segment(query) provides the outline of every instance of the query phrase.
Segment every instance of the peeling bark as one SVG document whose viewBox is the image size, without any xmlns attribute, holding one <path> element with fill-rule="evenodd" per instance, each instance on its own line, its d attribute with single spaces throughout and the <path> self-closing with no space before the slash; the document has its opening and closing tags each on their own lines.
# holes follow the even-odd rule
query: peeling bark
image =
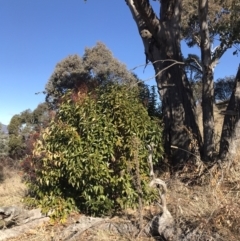
<svg viewBox="0 0 240 241">
<path fill-rule="evenodd" d="M 199 15 L 200 29 L 201 41 L 200 45 L 201 51 L 202 69 L 203 73 L 202 82 L 202 100 L 203 122 L 203 155 L 206 160 L 213 156 L 214 149 L 214 127 L 213 104 L 214 99 L 213 78 L 213 71 L 211 57 L 211 46 L 208 25 L 207 21 L 208 11 L 208 0 L 199 0 Z"/>
<path fill-rule="evenodd" d="M 240 145 L 240 68 L 239 66 L 238 71 L 235 80 L 235 87 L 230 98 L 230 100 L 228 106 L 226 110 L 227 111 L 222 114 L 225 114 L 224 120 L 221 137 L 220 143 L 220 147 L 219 156 L 221 160 L 227 159 L 231 159 L 236 153 L 239 149 Z"/>
</svg>

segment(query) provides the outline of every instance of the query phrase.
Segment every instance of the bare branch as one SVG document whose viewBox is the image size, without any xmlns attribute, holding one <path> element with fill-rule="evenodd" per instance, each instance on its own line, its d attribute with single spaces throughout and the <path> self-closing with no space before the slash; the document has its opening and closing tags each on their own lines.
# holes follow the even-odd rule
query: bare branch
<svg viewBox="0 0 240 241">
<path fill-rule="evenodd" d="M 152 160 L 153 154 L 153 144 L 149 144 L 151 145 L 147 145 L 147 147 L 149 151 L 148 161 L 150 170 L 150 178 L 151 176 L 154 180 L 155 178 L 154 173 Z"/>
<path fill-rule="evenodd" d="M 147 146 L 149 152 L 148 161 L 150 169 L 150 175 L 152 178 L 152 180 L 149 185 L 151 187 L 155 187 L 162 186 L 163 192 L 162 190 L 162 194 L 160 190 L 159 189 L 159 194 L 161 201 L 160 203 L 159 201 L 159 206 L 162 208 L 163 212 L 163 213 L 168 212 L 169 212 L 166 205 L 166 200 L 165 195 L 167 191 L 167 187 L 165 182 L 158 178 L 155 178 L 153 167 L 152 159 L 153 157 L 153 152 L 154 144 L 150 143 L 152 144 L 148 145 Z M 171 215 L 170 212 L 169 214 Z"/>
<path fill-rule="evenodd" d="M 126 0 L 127 2 L 127 4 L 132 14 L 133 18 L 135 21 L 139 31 L 139 33 L 143 42 L 144 48 L 145 48 L 146 60 L 146 64 L 150 57 L 149 48 L 150 50 L 150 45 L 152 41 L 151 42 L 152 34 L 153 33 L 150 33 L 148 28 L 140 13 L 139 13 L 134 4 L 134 0 Z"/>
<path fill-rule="evenodd" d="M 193 38 L 198 46 L 199 48 L 201 43 L 201 38 L 198 38 L 200 37 L 196 35 L 198 34 L 193 34 Z"/>
<path fill-rule="evenodd" d="M 177 240 L 179 234 L 176 230 L 175 223 L 173 218 L 167 207 L 166 196 L 167 188 L 166 183 L 162 180 L 158 178 L 155 178 L 154 174 L 152 161 L 153 151 L 154 144 L 151 144 L 147 146 L 149 151 L 149 155 L 148 160 L 150 167 L 150 176 L 153 178 L 149 185 L 150 187 L 154 187 L 158 189 L 160 201 L 158 203 L 162 210 L 162 214 L 154 217 L 150 225 L 153 229 L 156 224 L 158 232 L 158 233 L 163 236 L 166 240 Z"/>
<path fill-rule="evenodd" d="M 190 64 L 191 66 L 192 67 L 196 69 L 201 72 L 202 72 L 202 67 L 199 63 L 195 58 L 192 57 L 189 59 L 193 60 L 198 67 L 197 69 L 197 67 Z"/>
<path fill-rule="evenodd" d="M 214 49 L 213 54 L 212 52 L 211 64 L 211 68 L 214 69 L 218 63 L 219 61 L 219 60 L 227 50 L 229 47 L 227 45 L 223 45 L 223 46 L 220 45 L 215 48 Z"/>
<path fill-rule="evenodd" d="M 180 62 L 175 60 L 168 60 L 171 61 L 175 62 L 173 63 L 168 66 L 164 68 L 155 75 L 154 76 L 144 80 L 145 81 L 147 81 L 155 78 L 163 72 L 173 66 L 177 64 L 184 65 L 185 63 L 184 62 Z"/>
<path fill-rule="evenodd" d="M 159 75 L 164 71 L 173 66 L 177 64 L 184 65 L 186 64 L 183 62 L 178 61 L 171 59 L 166 59 L 164 60 L 157 60 L 151 63 L 143 64 L 137 66 L 129 70 L 130 71 L 132 71 L 140 67 L 146 66 L 151 64 L 151 65 L 158 62 L 165 62 L 170 61 L 168 62 L 173 62 L 173 63 L 160 71 L 155 75 L 147 79 L 143 80 L 144 81 L 148 81 L 155 78 Z"/>
<path fill-rule="evenodd" d="M 132 71 L 140 67 L 147 66 L 148 65 L 152 65 L 158 62 L 164 62 L 168 61 L 171 62 L 175 62 L 176 64 L 176 62 L 180 64 L 186 64 L 183 62 L 179 62 L 175 60 L 171 59 L 166 59 L 164 60 L 157 60 L 150 63 L 144 64 L 139 65 L 134 67 L 135 68 L 133 68 L 128 71 Z"/>
</svg>

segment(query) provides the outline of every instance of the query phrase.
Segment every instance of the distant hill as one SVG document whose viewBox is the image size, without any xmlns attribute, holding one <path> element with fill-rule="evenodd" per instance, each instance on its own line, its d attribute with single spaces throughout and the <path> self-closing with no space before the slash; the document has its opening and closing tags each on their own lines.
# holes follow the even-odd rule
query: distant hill
<svg viewBox="0 0 240 241">
<path fill-rule="evenodd" d="M 0 122 L 0 127 L 2 132 L 7 133 L 8 133 L 7 125 L 5 125 L 1 123 Z"/>
</svg>

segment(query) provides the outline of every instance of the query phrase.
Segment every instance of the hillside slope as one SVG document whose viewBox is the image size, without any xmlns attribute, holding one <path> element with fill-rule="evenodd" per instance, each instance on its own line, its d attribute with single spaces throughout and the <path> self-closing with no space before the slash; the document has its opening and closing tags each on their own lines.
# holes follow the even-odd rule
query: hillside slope
<svg viewBox="0 0 240 241">
<path fill-rule="evenodd" d="M 5 125 L 0 122 L 0 125 L 1 131 L 7 134 L 8 132 L 7 125 Z"/>
</svg>

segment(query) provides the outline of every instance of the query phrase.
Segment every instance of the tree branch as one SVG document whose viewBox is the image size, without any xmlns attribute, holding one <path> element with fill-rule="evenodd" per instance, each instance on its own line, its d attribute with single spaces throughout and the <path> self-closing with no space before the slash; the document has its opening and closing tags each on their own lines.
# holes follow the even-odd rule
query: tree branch
<svg viewBox="0 0 240 241">
<path fill-rule="evenodd" d="M 186 64 L 184 62 L 180 62 L 172 59 L 167 59 L 163 60 L 157 60 L 151 63 L 143 64 L 137 66 L 129 70 L 130 71 L 136 70 L 135 69 L 140 67 L 145 66 L 159 62 L 167 62 L 165 61 L 173 62 L 173 63 L 159 71 L 157 74 L 147 79 L 146 79 L 142 81 L 147 81 L 155 78 L 159 75 L 164 71 L 173 66 L 177 64 L 184 65 Z"/>
<path fill-rule="evenodd" d="M 161 0 L 161 6 L 160 15 L 160 19 L 164 21 L 170 20 L 174 20 L 176 23 L 180 22 L 181 16 L 181 2 L 183 1 L 179 0 Z"/>
<path fill-rule="evenodd" d="M 223 46 L 220 45 L 215 48 L 212 55 L 211 64 L 211 68 L 214 69 L 218 63 L 219 61 L 219 60 L 227 50 L 229 48 L 228 46 L 224 44 Z"/>
<path fill-rule="evenodd" d="M 132 2 L 135 7 L 136 11 L 139 13 L 143 20 L 147 29 L 153 36 L 157 37 L 157 35 L 160 29 L 160 22 L 158 17 L 157 17 L 148 0 L 132 0 L 127 2 Z"/>
<path fill-rule="evenodd" d="M 150 169 L 150 175 L 152 178 L 152 180 L 149 185 L 150 187 L 154 187 L 158 189 L 159 195 L 160 200 L 159 200 L 158 204 L 162 210 L 162 214 L 154 217 L 150 225 L 152 229 L 157 228 L 158 233 L 162 236 L 167 240 L 179 240 L 180 233 L 176 232 L 176 225 L 172 216 L 167 207 L 166 196 L 167 188 L 166 183 L 162 180 L 158 178 L 155 178 L 153 169 L 153 165 L 152 160 L 154 144 L 147 145 L 149 153 L 148 161 Z"/>
<path fill-rule="evenodd" d="M 202 72 L 202 68 L 201 64 L 194 58 L 192 57 L 189 59 L 193 60 L 198 67 L 198 68 L 195 66 L 191 65 L 192 67 L 196 67 L 194 68 L 196 69 L 200 72 Z"/>
<path fill-rule="evenodd" d="M 140 34 L 141 32 L 141 31 L 147 28 L 146 24 L 136 8 L 134 4 L 134 0 L 126 0 L 128 6 L 136 23 Z"/>
<path fill-rule="evenodd" d="M 196 66 L 192 64 L 186 64 L 192 68 L 196 69 L 195 70 L 200 72 L 201 73 L 202 73 L 202 69 L 200 69 Z"/>
<path fill-rule="evenodd" d="M 145 50 L 146 58 L 146 65 L 149 59 L 150 61 L 150 56 L 151 54 L 149 50 L 150 50 L 150 46 L 152 42 L 152 34 L 149 30 L 146 23 L 142 17 L 142 16 L 135 7 L 134 0 L 126 0 L 128 6 L 137 25 L 139 32 L 140 35 L 142 39 Z"/>
<path fill-rule="evenodd" d="M 132 71 L 140 67 L 147 66 L 145 65 L 150 65 L 151 64 L 152 65 L 158 62 L 166 62 L 167 61 L 176 63 L 181 64 L 186 64 L 183 62 L 179 62 L 175 60 L 171 59 L 167 59 L 163 60 L 157 60 L 147 64 L 143 64 L 136 66 L 128 71 Z"/>
<path fill-rule="evenodd" d="M 193 38 L 196 43 L 198 46 L 199 48 L 201 44 L 201 39 L 198 35 L 197 37 L 197 34 L 193 34 Z"/>
<path fill-rule="evenodd" d="M 185 63 L 184 62 L 180 62 L 175 60 L 169 60 L 167 61 L 172 61 L 173 63 L 166 67 L 161 70 L 155 75 L 154 76 L 144 80 L 145 81 L 151 80 L 151 79 L 155 78 L 163 72 L 173 66 L 177 64 L 184 65 Z"/>
</svg>

